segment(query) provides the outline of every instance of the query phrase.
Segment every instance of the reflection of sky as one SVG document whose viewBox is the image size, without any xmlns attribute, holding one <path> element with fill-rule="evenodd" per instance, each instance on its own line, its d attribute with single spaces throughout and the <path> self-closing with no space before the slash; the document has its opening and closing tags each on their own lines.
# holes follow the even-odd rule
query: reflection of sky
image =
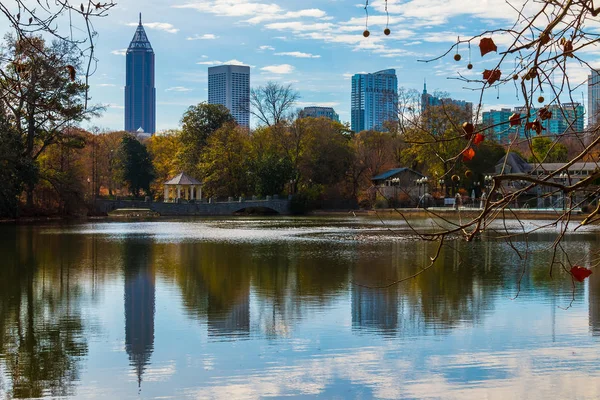
<svg viewBox="0 0 600 400">
<path fill-rule="evenodd" d="M 301 294 L 289 292 L 277 305 L 254 283 L 217 323 L 207 318 L 192 318 L 182 305 L 181 288 L 173 280 L 156 272 L 154 350 L 140 390 L 126 353 L 123 314 L 123 277 L 105 280 L 94 303 L 84 303 L 84 315 L 97 329 L 89 339 L 89 352 L 77 391 L 78 398 L 160 398 L 235 399 L 288 396 L 330 398 L 418 398 L 497 399 L 600 398 L 600 348 L 597 337 L 590 336 L 588 291 L 578 294 L 572 308 L 566 311 L 557 308 L 568 305 L 569 295 L 551 285 L 542 289 L 525 280 L 519 299 L 511 300 L 515 293 L 514 281 L 508 280 L 504 286 L 494 287 L 486 300 L 481 302 L 480 276 L 471 282 L 470 296 L 465 306 L 471 311 L 448 324 L 422 316 L 422 305 L 409 302 L 401 287 L 391 295 L 374 297 L 373 311 L 356 310 L 358 294 L 368 303 L 368 293 L 351 288 L 333 294 L 325 301 L 303 301 Z M 281 237 L 324 232 L 332 235 L 357 229 L 342 221 L 338 227 L 323 228 L 303 220 L 301 228 L 272 222 L 222 225 L 210 222 L 187 225 L 179 221 L 172 224 L 93 224 L 72 228 L 73 233 L 100 233 L 116 243 L 124 236 L 147 235 L 158 241 L 176 243 L 190 240 L 237 241 L 250 232 L 256 241 L 289 240 Z M 340 242 L 330 245 L 330 251 L 350 264 L 357 257 Z M 379 254 L 375 250 L 365 256 L 368 263 L 395 253 Z M 392 307 L 377 307 L 378 302 L 397 301 Z M 568 245 L 581 248 L 583 242 L 575 242 Z M 518 276 L 514 265 L 506 268 Z M 506 248 L 495 254 L 505 257 Z"/>
</svg>

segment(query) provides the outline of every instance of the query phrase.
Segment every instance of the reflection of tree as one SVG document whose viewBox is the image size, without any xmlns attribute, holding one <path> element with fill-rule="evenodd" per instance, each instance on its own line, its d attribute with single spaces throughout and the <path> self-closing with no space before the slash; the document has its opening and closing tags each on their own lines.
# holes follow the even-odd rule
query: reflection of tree
<svg viewBox="0 0 600 400">
<path fill-rule="evenodd" d="M 74 382 L 78 379 L 81 357 L 88 353 L 82 320 L 77 307 L 79 291 L 75 280 L 71 280 L 71 267 L 75 264 L 67 249 L 68 244 L 64 241 L 45 238 L 42 242 L 31 227 L 3 230 L 5 236 L 0 239 L 0 254 L 4 255 L 4 264 L 0 271 L 0 351 L 6 355 L 3 362 L 9 375 L 11 391 L 9 397 L 20 398 L 40 397 L 45 395 L 66 396 L 73 394 Z"/>
<path fill-rule="evenodd" d="M 477 322 L 482 316 L 484 311 L 492 307 L 490 299 L 502 283 L 501 264 L 490 265 L 470 262 L 477 259 L 464 252 L 460 254 L 456 251 L 448 248 L 443 250 L 436 267 L 408 282 L 385 289 L 373 289 L 354 287 L 352 294 L 353 325 L 360 329 L 375 329 L 385 334 L 393 334 L 397 331 L 412 335 L 421 334 L 431 329 L 450 328 L 466 321 Z M 374 286 L 382 285 L 413 274 L 429 263 L 428 257 L 435 253 L 437 243 L 409 240 L 379 245 L 377 258 L 368 252 L 359 252 L 359 259 L 353 273 L 355 280 L 364 284 Z M 453 244 L 460 250 L 469 250 L 457 242 Z M 489 251 L 473 244 L 476 252 Z M 396 261 L 392 267 L 388 264 L 391 257 Z"/>
<path fill-rule="evenodd" d="M 333 295 L 343 289 L 347 283 L 348 265 L 329 252 L 327 246 L 292 243 L 260 244 L 239 244 L 207 242 L 155 245 L 158 249 L 154 256 L 161 258 L 163 266 L 168 266 L 167 274 L 173 274 L 181 289 L 184 306 L 190 316 L 207 321 L 210 335 L 237 335 L 250 332 L 250 294 L 252 288 L 258 298 L 256 324 L 258 329 L 274 337 L 290 330 L 290 324 L 299 319 L 302 313 L 302 305 L 321 304 L 331 301 Z M 314 253 L 320 253 L 316 259 Z"/>
<path fill-rule="evenodd" d="M 123 244 L 123 264 L 125 280 L 124 300 L 125 318 L 125 340 L 126 350 L 129 356 L 131 365 L 135 368 L 139 386 L 141 384 L 143 372 L 150 359 L 154 346 L 155 287 L 155 277 L 152 265 L 152 240 L 145 238 L 138 239 L 126 239 Z"/>
</svg>

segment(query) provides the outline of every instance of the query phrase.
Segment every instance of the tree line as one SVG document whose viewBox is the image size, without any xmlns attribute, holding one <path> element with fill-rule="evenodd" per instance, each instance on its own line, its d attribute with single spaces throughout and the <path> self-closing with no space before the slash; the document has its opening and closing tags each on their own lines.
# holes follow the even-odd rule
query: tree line
<svg viewBox="0 0 600 400">
<path fill-rule="evenodd" d="M 489 139 L 480 144 L 476 156 L 469 161 L 458 157 L 462 150 L 463 122 L 470 119 L 464 109 L 452 104 L 429 107 L 422 113 L 405 113 L 384 132 L 374 131 L 352 132 L 347 125 L 323 118 L 299 118 L 294 108 L 299 95 L 292 87 L 271 82 L 251 90 L 251 111 L 260 124 L 253 130 L 238 126 L 227 107 L 202 103 L 189 107 L 182 116 L 180 128 L 164 131 L 144 140 L 126 132 L 105 132 L 95 127 L 91 132 L 80 129 L 81 123 L 100 114 L 104 108 L 88 104 L 87 85 L 72 74 L 81 67 L 77 48 L 64 41 L 46 42 L 40 37 L 17 38 L 7 35 L 2 46 L 2 71 L 0 78 L 0 215 L 4 217 L 33 214 L 86 214 L 92 201 L 100 196 L 161 197 L 163 183 L 182 171 L 204 182 L 203 193 L 208 197 L 294 195 L 301 209 L 322 205 L 350 207 L 358 205 L 372 207 L 375 195 L 371 183 L 372 177 L 391 168 L 406 166 L 433 178 L 435 187 L 440 177 L 447 185 L 452 174 L 467 174 L 460 184 L 467 189 L 482 181 L 484 176 L 505 153 L 503 147 Z M 530 148 L 523 148 L 524 157 L 559 162 L 568 159 L 568 146 L 538 137 Z M 420 110 L 420 105 L 416 104 L 403 109 Z"/>
</svg>

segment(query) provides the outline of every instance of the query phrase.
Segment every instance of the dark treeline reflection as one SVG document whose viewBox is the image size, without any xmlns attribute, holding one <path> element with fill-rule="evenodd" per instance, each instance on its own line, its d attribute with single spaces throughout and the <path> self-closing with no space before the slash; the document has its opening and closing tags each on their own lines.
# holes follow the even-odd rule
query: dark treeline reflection
<svg viewBox="0 0 600 400">
<path fill-rule="evenodd" d="M 316 312 L 336 306 L 350 313 L 354 333 L 403 336 L 443 333 L 459 325 L 480 323 L 498 302 L 515 293 L 522 265 L 516 253 L 503 241 L 448 242 L 451 247 L 444 248 L 436 267 L 410 281 L 385 289 L 376 290 L 353 285 L 353 281 L 366 285 L 381 285 L 414 273 L 426 265 L 435 251 L 435 243 L 411 240 L 381 241 L 374 237 L 363 240 L 332 241 L 310 240 L 263 242 L 192 241 L 164 242 L 147 235 L 112 237 L 107 235 L 72 233 L 59 227 L 4 227 L 0 229 L 0 360 L 4 374 L 0 381 L 11 398 L 72 395 L 88 350 L 88 338 L 102 328 L 84 318 L 83 308 L 101 299 L 107 280 L 124 282 L 123 310 L 124 314 L 125 349 L 132 369 L 140 384 L 154 350 L 156 286 L 162 283 L 175 287 L 181 300 L 181 308 L 187 317 L 205 325 L 211 338 L 232 340 L 255 336 L 273 338 L 292 336 L 295 328 Z M 533 292 L 537 298 L 552 298 L 559 305 L 568 305 L 571 297 L 571 280 L 558 268 L 553 280 L 548 273 L 548 264 L 552 255 L 547 249 L 554 239 L 552 235 L 530 237 L 529 248 L 536 251 L 528 259 L 521 286 L 522 302 Z M 592 332 L 600 333 L 600 273 L 594 273 L 589 280 L 589 319 Z M 571 257 L 584 263 L 597 237 L 575 236 L 564 243 Z M 584 300 L 584 285 L 579 285 L 575 302 Z"/>
</svg>

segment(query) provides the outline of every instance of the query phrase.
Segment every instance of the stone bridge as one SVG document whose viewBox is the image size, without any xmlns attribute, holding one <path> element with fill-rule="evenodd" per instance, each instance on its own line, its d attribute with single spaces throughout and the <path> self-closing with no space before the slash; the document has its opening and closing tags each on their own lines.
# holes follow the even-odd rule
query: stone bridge
<svg viewBox="0 0 600 400">
<path fill-rule="evenodd" d="M 115 200 L 97 199 L 95 203 L 96 212 L 105 213 L 118 209 L 149 209 L 163 216 L 225 216 L 249 210 L 260 210 L 270 212 L 275 212 L 282 215 L 290 215 L 290 199 L 267 198 L 266 200 L 249 200 L 218 202 L 184 202 L 180 203 L 121 200 Z"/>
</svg>

